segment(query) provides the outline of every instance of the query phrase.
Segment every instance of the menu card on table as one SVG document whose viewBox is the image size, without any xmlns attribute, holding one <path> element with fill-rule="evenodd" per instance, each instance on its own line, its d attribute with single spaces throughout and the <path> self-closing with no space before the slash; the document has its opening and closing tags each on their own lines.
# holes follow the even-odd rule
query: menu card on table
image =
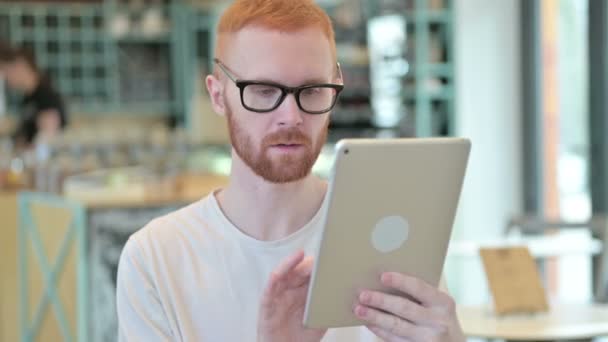
<svg viewBox="0 0 608 342">
<path fill-rule="evenodd" d="M 545 290 L 541 282 L 536 264 L 527 247 L 501 247 L 499 248 L 481 248 L 480 253 L 488 282 L 494 301 L 494 309 L 497 314 L 530 313 L 544 312 L 548 311 L 548 307 Z"/>
</svg>

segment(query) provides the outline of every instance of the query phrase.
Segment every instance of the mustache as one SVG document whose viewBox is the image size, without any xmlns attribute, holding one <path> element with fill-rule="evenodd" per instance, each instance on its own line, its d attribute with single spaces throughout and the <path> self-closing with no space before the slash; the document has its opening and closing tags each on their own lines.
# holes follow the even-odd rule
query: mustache
<svg viewBox="0 0 608 342">
<path fill-rule="evenodd" d="M 267 147 L 274 145 L 283 144 L 297 144 L 301 145 L 310 146 L 311 144 L 311 139 L 305 134 L 296 128 L 289 128 L 272 133 L 263 138 L 262 142 L 262 146 Z"/>
</svg>

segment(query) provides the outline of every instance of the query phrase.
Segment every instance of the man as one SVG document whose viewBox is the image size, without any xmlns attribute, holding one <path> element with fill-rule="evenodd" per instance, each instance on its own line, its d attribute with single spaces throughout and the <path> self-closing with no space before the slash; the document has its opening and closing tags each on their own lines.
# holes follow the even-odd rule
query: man
<svg viewBox="0 0 608 342">
<path fill-rule="evenodd" d="M 36 64 L 33 57 L 26 51 L 12 47 L 6 42 L 0 41 L 0 76 L 4 78 L 8 87 L 25 95 L 20 107 L 20 122 L 14 135 L 15 145 L 20 149 L 29 147 L 37 141 L 50 139 L 57 135 L 67 124 L 67 112 L 63 99 L 53 87 L 49 79 L 42 74 Z"/>
<path fill-rule="evenodd" d="M 218 29 L 216 71 L 205 79 L 214 110 L 227 118 L 233 148 L 230 181 L 226 187 L 187 207 L 155 220 L 131 237 L 124 249 L 119 266 L 117 300 L 121 341 L 321 341 L 464 341 L 456 316 L 453 301 L 448 295 L 417 279 L 394 273 L 383 274 L 382 283 L 404 292 L 404 297 L 364 290 L 353 304 L 354 313 L 369 324 L 362 327 L 322 330 L 304 328 L 301 322 L 313 261 L 304 255 L 313 251 L 321 238 L 321 212 L 327 188 L 327 183 L 309 173 L 326 139 L 330 113 L 341 87 L 342 79 L 336 61 L 334 35 L 329 18 L 312 0 L 237 0 L 221 17 Z"/>
</svg>

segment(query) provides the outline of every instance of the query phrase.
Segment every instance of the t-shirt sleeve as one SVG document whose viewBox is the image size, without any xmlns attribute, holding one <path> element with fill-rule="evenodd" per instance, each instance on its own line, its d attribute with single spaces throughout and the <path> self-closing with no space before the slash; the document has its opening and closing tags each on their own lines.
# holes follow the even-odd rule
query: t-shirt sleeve
<svg viewBox="0 0 608 342">
<path fill-rule="evenodd" d="M 168 320 L 153 281 L 140 248 L 136 240 L 130 238 L 122 252 L 119 263 L 117 281 L 117 295 L 118 333 L 120 342 L 133 341 L 173 341 L 172 335 Z"/>
</svg>

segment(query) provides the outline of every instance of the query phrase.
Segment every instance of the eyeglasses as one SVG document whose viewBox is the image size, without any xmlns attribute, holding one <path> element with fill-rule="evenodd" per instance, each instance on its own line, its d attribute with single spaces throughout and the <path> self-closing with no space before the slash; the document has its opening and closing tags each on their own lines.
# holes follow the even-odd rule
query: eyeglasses
<svg viewBox="0 0 608 342">
<path fill-rule="evenodd" d="M 277 83 L 271 82 L 248 80 L 238 80 L 219 59 L 215 58 L 214 61 L 230 80 L 234 82 L 239 89 L 242 106 L 248 110 L 259 113 L 265 113 L 273 111 L 280 106 L 288 94 L 294 94 L 299 109 L 308 114 L 322 114 L 330 111 L 335 106 L 339 93 L 343 90 L 343 85 L 339 84 L 313 84 L 296 87 L 288 87 Z M 338 64 L 338 72 L 341 79 L 341 72 Z"/>
</svg>

